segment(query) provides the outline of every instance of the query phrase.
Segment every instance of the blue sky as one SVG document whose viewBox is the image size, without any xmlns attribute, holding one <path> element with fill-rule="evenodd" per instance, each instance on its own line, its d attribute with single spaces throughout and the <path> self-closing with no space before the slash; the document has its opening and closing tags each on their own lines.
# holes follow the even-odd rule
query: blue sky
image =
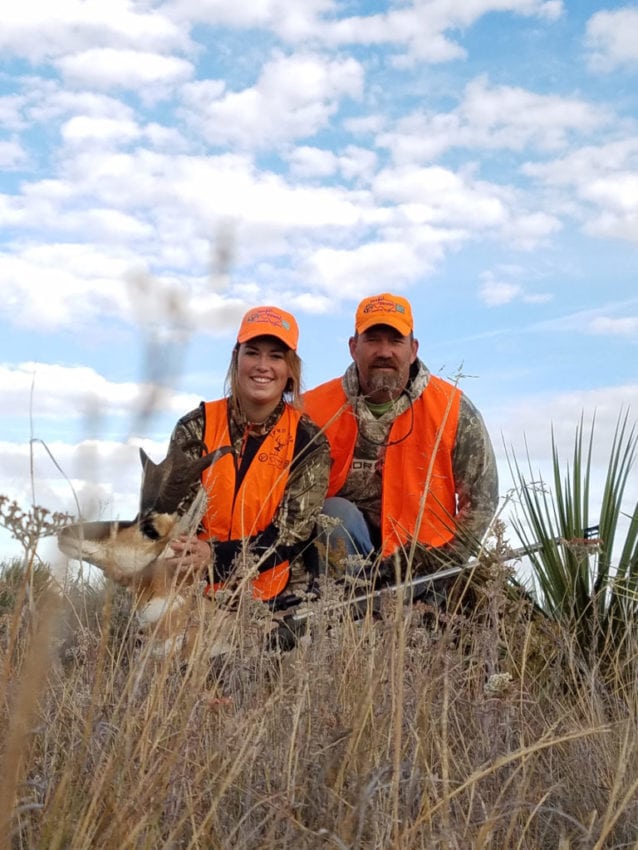
<svg viewBox="0 0 638 850">
<path fill-rule="evenodd" d="M 598 440 L 607 446 L 620 410 L 638 410 L 638 5 L 551 0 L 406 0 L 402 3 L 270 0 L 231 4 L 224 0 L 61 0 L 53 6 L 40 0 L 23 0 L 4 15 L 0 38 L 0 454 L 1 492 L 21 502 L 74 511 L 74 490 L 87 516 L 130 517 L 136 510 L 139 444 L 159 460 L 175 420 L 203 398 L 219 397 L 237 324 L 248 306 L 278 303 L 298 316 L 307 388 L 344 371 L 356 303 L 366 295 L 392 290 L 411 298 L 422 359 L 437 373 L 455 378 L 484 414 L 499 456 L 504 500 L 509 489 L 504 445 L 530 452 L 535 468 L 547 469 L 551 426 L 568 447 L 580 416 L 596 416 Z M 0 537 L 0 555 L 19 551 L 6 535 Z"/>
</svg>

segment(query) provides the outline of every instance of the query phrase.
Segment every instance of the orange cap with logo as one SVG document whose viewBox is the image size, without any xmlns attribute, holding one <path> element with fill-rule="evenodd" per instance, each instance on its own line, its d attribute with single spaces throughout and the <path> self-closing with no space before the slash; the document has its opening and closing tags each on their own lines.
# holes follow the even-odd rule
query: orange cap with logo
<svg viewBox="0 0 638 850">
<path fill-rule="evenodd" d="M 292 350 L 296 352 L 299 335 L 299 331 L 297 323 L 293 315 L 275 306 L 261 306 L 249 310 L 243 318 L 238 333 L 237 342 L 242 343 L 260 336 L 269 336 L 276 337 Z"/>
<path fill-rule="evenodd" d="M 357 309 L 355 320 L 355 330 L 359 334 L 364 332 L 374 325 L 387 325 L 398 331 L 401 335 L 406 336 L 413 332 L 413 319 L 411 305 L 405 298 L 388 293 L 384 293 L 379 295 L 368 297 L 362 300 Z"/>
</svg>

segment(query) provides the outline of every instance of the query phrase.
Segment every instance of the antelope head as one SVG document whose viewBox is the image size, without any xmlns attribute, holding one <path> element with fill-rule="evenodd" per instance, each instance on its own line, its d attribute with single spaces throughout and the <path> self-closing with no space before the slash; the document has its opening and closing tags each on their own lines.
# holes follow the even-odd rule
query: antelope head
<svg viewBox="0 0 638 850">
<path fill-rule="evenodd" d="M 164 553 L 172 540 L 181 533 L 195 529 L 205 509 L 206 496 L 202 487 L 188 512 L 184 513 L 181 509 L 186 497 L 205 469 L 232 449 L 226 446 L 194 459 L 174 443 L 163 461 L 156 465 L 141 448 L 140 455 L 143 470 L 139 514 L 132 521 L 103 521 L 78 523 L 65 527 L 58 536 L 58 546 L 66 555 L 89 563 L 101 569 L 108 577 L 121 584 L 131 584 Z"/>
<path fill-rule="evenodd" d="M 87 522 L 66 526 L 58 536 L 58 547 L 69 556 L 95 565 L 115 582 L 128 588 L 133 594 L 135 611 L 140 634 L 151 637 L 151 657 L 165 658 L 175 652 L 185 658 L 204 634 L 208 656 L 224 654 L 237 645 L 235 617 L 230 612 L 221 610 L 197 591 L 197 575 L 192 573 L 179 580 L 162 556 L 170 551 L 170 542 L 181 533 L 195 530 L 206 508 L 206 492 L 202 486 L 187 512 L 181 507 L 206 468 L 232 449 L 229 445 L 195 459 L 173 444 L 166 458 L 159 465 L 150 460 L 144 451 L 140 450 L 143 471 L 139 514 L 133 521 Z M 215 611 L 214 624 L 202 629 L 202 623 Z M 260 632 L 255 647 L 261 647 L 265 634 Z"/>
</svg>

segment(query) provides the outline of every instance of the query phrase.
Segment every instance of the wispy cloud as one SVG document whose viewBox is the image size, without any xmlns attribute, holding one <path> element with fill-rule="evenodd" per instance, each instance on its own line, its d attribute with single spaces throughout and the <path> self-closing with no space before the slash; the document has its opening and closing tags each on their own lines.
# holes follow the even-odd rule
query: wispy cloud
<svg viewBox="0 0 638 850">
<path fill-rule="evenodd" d="M 503 277 L 502 273 L 487 271 L 481 274 L 482 283 L 479 289 L 479 297 L 488 307 L 497 307 L 519 301 L 528 304 L 544 304 L 552 300 L 552 294 L 547 292 L 537 292 L 527 291 L 523 284 Z M 518 270 L 513 272 L 518 274 L 522 270 Z"/>
<path fill-rule="evenodd" d="M 638 343 L 638 316 L 634 316 L 618 317 L 600 316 L 593 319 L 590 323 L 588 328 L 589 332 L 596 334 L 614 336 L 625 336 L 634 338 Z"/>
<path fill-rule="evenodd" d="M 638 299 L 633 298 L 616 302 L 608 302 L 587 310 L 580 310 L 540 322 L 536 325 L 537 329 L 556 331 L 563 333 L 568 331 L 575 333 L 630 337 L 635 335 L 638 318 L 634 316 L 627 316 L 627 312 L 635 310 L 638 303 Z"/>
</svg>

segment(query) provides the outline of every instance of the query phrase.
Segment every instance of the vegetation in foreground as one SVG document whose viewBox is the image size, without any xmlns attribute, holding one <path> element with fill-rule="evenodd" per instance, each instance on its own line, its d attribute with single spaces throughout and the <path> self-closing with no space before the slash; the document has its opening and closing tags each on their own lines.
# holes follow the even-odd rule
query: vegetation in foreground
<svg viewBox="0 0 638 850">
<path fill-rule="evenodd" d="M 538 606 L 514 591 L 502 559 L 504 528 L 472 577 L 473 607 L 463 606 L 464 588 L 457 589 L 458 608 L 441 618 L 421 603 L 407 609 L 399 600 L 358 621 L 318 611 L 311 636 L 302 636 L 293 652 L 250 654 L 239 632 L 236 651 L 213 664 L 196 652 L 185 666 L 172 659 L 155 661 L 136 642 L 126 597 L 109 585 L 97 588 L 76 583 L 56 592 L 32 556 L 4 568 L 0 577 L 0 849 L 8 848 L 301 848 L 453 849 L 482 848 L 621 848 L 638 846 L 638 654 L 631 580 L 638 569 L 633 516 L 622 548 L 624 574 L 609 569 L 603 546 L 574 548 L 583 526 L 583 454 L 579 468 L 569 473 L 562 499 L 535 487 L 531 506 L 549 506 L 545 524 L 526 521 L 547 542 L 534 565 L 537 576 L 556 554 L 549 540 L 564 538 L 556 581 L 581 579 L 590 601 L 575 609 L 546 568 Z M 612 451 L 612 468 L 632 466 L 633 432 L 622 432 L 620 456 Z M 521 474 L 519 498 L 533 488 Z M 617 496 L 623 473 L 611 485 Z"/>
</svg>

